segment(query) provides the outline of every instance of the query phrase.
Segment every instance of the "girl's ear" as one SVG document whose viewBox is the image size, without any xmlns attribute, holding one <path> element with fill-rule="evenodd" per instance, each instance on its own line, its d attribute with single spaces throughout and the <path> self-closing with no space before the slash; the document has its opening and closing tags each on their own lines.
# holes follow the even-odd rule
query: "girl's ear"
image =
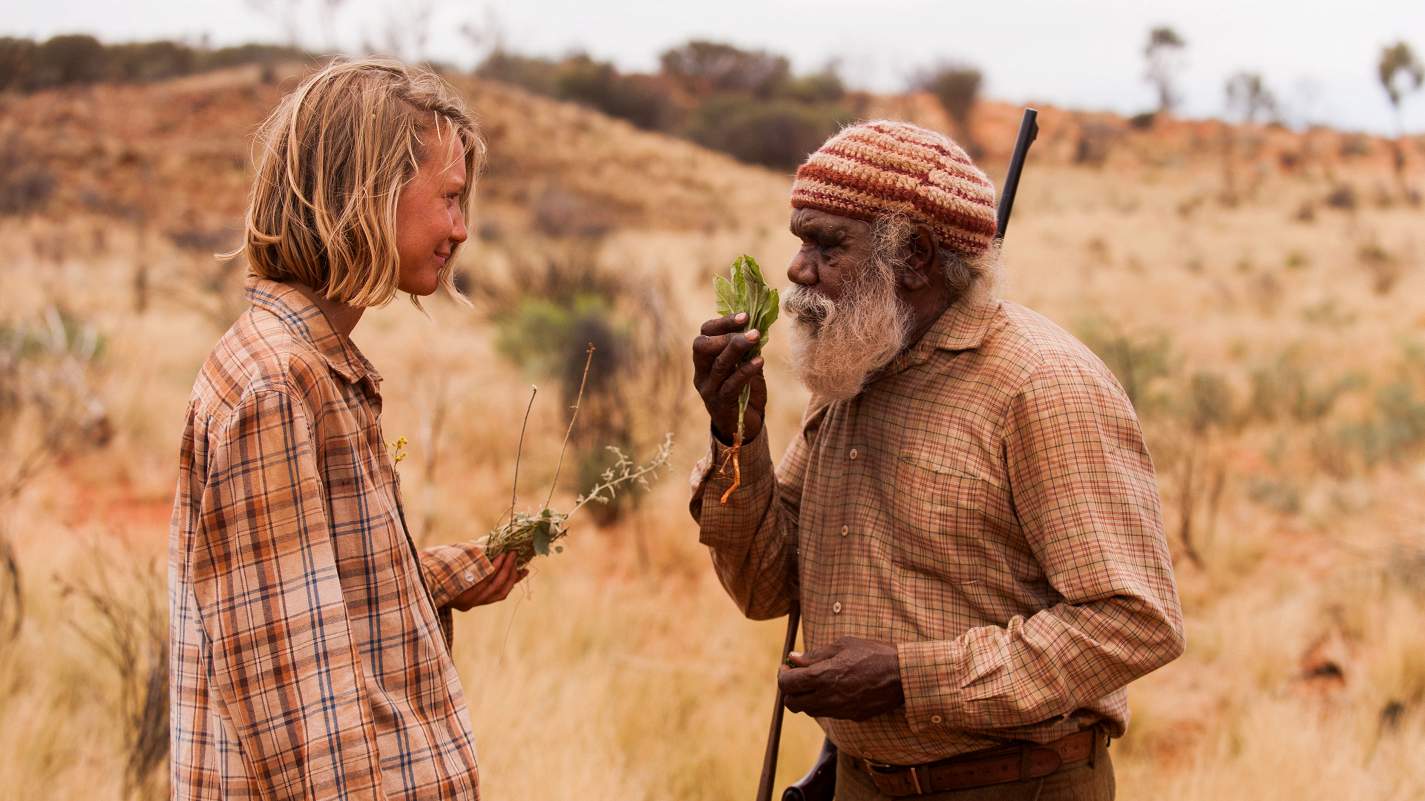
<svg viewBox="0 0 1425 801">
<path fill-rule="evenodd" d="M 908 291 L 917 291 L 929 285 L 935 266 L 938 262 L 938 245 L 930 229 L 923 225 L 917 225 L 905 245 L 906 270 L 898 277 L 900 285 Z"/>
</svg>

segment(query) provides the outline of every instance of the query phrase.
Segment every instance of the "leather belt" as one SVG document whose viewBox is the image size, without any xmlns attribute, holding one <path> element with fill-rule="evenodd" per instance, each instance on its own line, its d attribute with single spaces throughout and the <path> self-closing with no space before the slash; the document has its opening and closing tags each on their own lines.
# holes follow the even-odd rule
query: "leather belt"
<svg viewBox="0 0 1425 801">
<path fill-rule="evenodd" d="M 853 763 L 868 774 L 880 793 L 894 797 L 903 797 L 968 789 L 1040 778 L 1050 775 L 1066 766 L 1092 760 L 1098 739 L 1108 737 L 1101 727 L 1093 727 L 1045 744 L 1027 743 L 962 754 L 944 760 L 912 766 L 897 766 L 856 758 Z"/>
</svg>

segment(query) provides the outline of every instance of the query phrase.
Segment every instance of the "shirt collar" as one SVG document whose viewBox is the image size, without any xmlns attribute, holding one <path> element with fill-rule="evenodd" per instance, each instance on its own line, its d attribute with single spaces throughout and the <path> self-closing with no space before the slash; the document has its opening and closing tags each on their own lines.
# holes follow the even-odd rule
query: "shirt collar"
<svg viewBox="0 0 1425 801">
<path fill-rule="evenodd" d="M 914 345 L 893 359 L 888 365 L 873 376 L 872 381 L 893 375 L 925 362 L 936 351 L 961 351 L 977 349 L 982 343 L 1000 307 L 1000 300 L 973 297 L 951 304 Z"/>
<path fill-rule="evenodd" d="M 320 308 L 297 289 L 287 284 L 250 275 L 246 282 L 246 296 L 251 304 L 276 316 L 295 334 L 310 345 L 327 363 L 331 369 L 353 385 L 368 377 L 374 385 L 379 385 L 381 376 L 348 337 L 334 329 L 328 317 Z"/>
</svg>

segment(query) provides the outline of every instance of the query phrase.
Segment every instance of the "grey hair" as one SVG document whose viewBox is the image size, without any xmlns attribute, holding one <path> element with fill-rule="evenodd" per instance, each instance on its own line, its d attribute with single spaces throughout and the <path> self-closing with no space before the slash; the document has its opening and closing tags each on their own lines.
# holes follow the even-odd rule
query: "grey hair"
<svg viewBox="0 0 1425 801">
<path fill-rule="evenodd" d="M 983 255 L 973 257 L 967 256 L 942 243 L 938 243 L 937 257 L 953 302 L 976 290 L 991 291 L 997 276 L 1000 254 L 999 243 L 997 239 Z M 903 214 L 887 214 L 876 218 L 872 225 L 872 257 L 888 264 L 896 274 L 907 268 L 905 249 L 916 229 L 917 222 Z"/>
</svg>

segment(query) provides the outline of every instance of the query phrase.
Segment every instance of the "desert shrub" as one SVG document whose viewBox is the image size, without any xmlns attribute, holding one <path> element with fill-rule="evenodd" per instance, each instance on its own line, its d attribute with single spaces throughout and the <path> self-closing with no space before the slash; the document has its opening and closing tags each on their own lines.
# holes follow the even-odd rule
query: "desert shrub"
<svg viewBox="0 0 1425 801">
<path fill-rule="evenodd" d="M 152 798 L 166 793 L 166 774 L 159 769 L 169 752 L 169 649 L 166 578 L 156 564 L 125 560 L 119 563 L 133 565 L 121 575 L 103 559 L 94 560 L 92 573 L 76 581 L 61 580 L 62 595 L 76 600 L 82 611 L 70 619 L 73 632 L 90 646 L 96 656 L 117 679 L 117 697 L 110 699 L 121 722 L 119 745 L 125 757 L 124 789 L 130 798 Z"/>
<path fill-rule="evenodd" d="M 1359 199 L 1355 188 L 1349 184 L 1340 184 L 1332 189 L 1323 200 L 1326 206 L 1334 209 L 1350 211 L 1357 208 L 1359 204 Z"/>
<path fill-rule="evenodd" d="M 1362 386 L 1363 379 L 1354 373 L 1328 380 L 1320 380 L 1310 372 L 1307 359 L 1300 348 L 1292 347 L 1282 351 L 1269 361 L 1251 370 L 1248 413 L 1255 419 L 1267 422 L 1288 419 L 1296 423 L 1314 423 L 1327 417 L 1346 394 Z"/>
<path fill-rule="evenodd" d="M 1196 435 L 1201 435 L 1213 429 L 1223 429 L 1235 427 L 1240 421 L 1234 393 L 1230 384 L 1221 374 L 1211 371 L 1196 371 L 1188 379 L 1186 391 L 1178 395 L 1182 416 L 1189 430 Z"/>
<path fill-rule="evenodd" d="M 1135 130 L 1151 130 L 1156 123 L 1158 115 L 1157 111 L 1149 111 L 1132 115 L 1129 119 L 1129 126 Z"/>
<path fill-rule="evenodd" d="M 1314 449 L 1321 455 L 1322 466 L 1338 474 L 1347 474 L 1353 466 L 1369 470 L 1380 466 L 1405 464 L 1425 454 L 1425 350 L 1414 344 L 1407 344 L 1389 373 L 1390 380 L 1376 387 L 1368 404 L 1352 418 L 1319 437 Z"/>
<path fill-rule="evenodd" d="M 674 117 L 675 107 L 671 95 L 661 82 L 652 76 L 622 75 L 611 63 L 595 61 L 587 56 L 576 56 L 562 63 L 555 78 L 555 93 L 557 97 L 587 105 L 611 116 L 626 120 L 641 128 L 655 130 L 665 128 Z"/>
<path fill-rule="evenodd" d="M 778 90 L 778 96 L 806 103 L 829 103 L 839 101 L 846 95 L 846 87 L 835 65 L 830 65 L 819 71 L 787 79 Z"/>
<path fill-rule="evenodd" d="M 560 66 L 556 60 L 526 56 L 497 48 L 477 67 L 476 72 L 480 77 L 512 84 L 537 94 L 555 97 Z"/>
<path fill-rule="evenodd" d="M 610 464 L 609 445 L 630 453 L 642 452 L 662 441 L 670 420 L 680 419 L 687 377 L 668 283 L 611 271 L 602 265 L 586 247 L 571 255 L 545 257 L 539 263 L 524 255 L 505 277 L 486 272 L 471 278 L 470 294 L 496 324 L 496 348 L 502 356 L 532 373 L 556 381 L 565 407 L 573 404 L 582 381 L 587 345 L 594 344 L 595 352 L 570 445 L 573 470 L 566 474 L 573 490 L 586 490 Z M 608 504 L 588 507 L 598 522 L 610 523 L 634 509 L 644 495 L 624 492 Z"/>
<path fill-rule="evenodd" d="M 1107 160 L 1114 145 L 1118 138 L 1118 131 L 1106 123 L 1095 121 L 1086 121 L 1079 126 L 1073 159 L 1074 163 L 1086 166 L 1101 167 Z"/>
<path fill-rule="evenodd" d="M 1287 479 L 1258 476 L 1252 476 L 1247 485 L 1247 496 L 1251 501 L 1283 515 L 1295 515 L 1302 509 L 1302 494 L 1297 484 Z"/>
<path fill-rule="evenodd" d="M 791 77 L 789 62 L 785 57 L 764 51 L 745 50 L 729 44 L 702 40 L 693 40 L 667 50 L 660 55 L 660 73 L 692 96 L 699 97 L 730 93 L 745 93 L 764 98 L 775 95 Z"/>
<path fill-rule="evenodd" d="M 250 43 L 211 50 L 199 50 L 195 52 L 194 67 L 197 71 L 221 69 L 250 64 L 270 65 L 285 61 L 305 61 L 313 58 L 313 54 L 296 47 L 284 45 Z"/>
<path fill-rule="evenodd" d="M 32 89 L 35 54 L 38 46 L 33 40 L 10 37 L 0 37 L 0 91 L 10 90 L 27 91 Z"/>
<path fill-rule="evenodd" d="M 86 35 L 64 35 L 54 37 L 40 44 L 35 50 L 32 71 L 32 88 L 43 88 L 93 82 L 104 77 L 106 59 L 104 47 L 94 37 Z"/>
<path fill-rule="evenodd" d="M 972 156 L 978 155 L 970 127 L 970 121 L 983 81 L 983 73 L 977 68 L 968 64 L 957 62 L 946 62 L 921 71 L 913 80 L 914 87 L 931 93 L 954 122 L 959 136 Z"/>
<path fill-rule="evenodd" d="M 1404 272 L 1404 265 L 1401 260 L 1387 250 L 1377 242 L 1372 240 L 1364 243 L 1359 247 L 1357 253 L 1359 261 L 1370 276 L 1373 290 L 1378 294 L 1389 294 Z"/>
<path fill-rule="evenodd" d="M 56 177 L 48 167 L 41 163 L 18 133 L 12 130 L 0 134 L 0 216 L 19 215 L 29 215 L 43 210 L 57 186 Z"/>
<path fill-rule="evenodd" d="M 1372 148 L 1370 138 L 1362 134 L 1355 134 L 1345 137 L 1342 141 L 1340 147 L 1340 155 L 1344 158 L 1356 158 L 1370 155 Z"/>
<path fill-rule="evenodd" d="M 211 324 L 221 330 L 227 328 L 247 306 L 242 287 L 246 261 L 239 256 L 230 258 L 219 255 L 233 252 L 241 242 L 241 234 L 236 228 L 228 226 L 211 227 L 190 223 L 165 230 L 164 235 L 183 257 L 183 279 L 175 282 L 171 290 L 183 308 L 198 312 Z"/>
<path fill-rule="evenodd" d="M 91 328 L 53 306 L 38 320 L 0 320 L 0 448 L 7 456 L 0 464 L 0 508 L 9 508 L 41 474 L 65 458 L 84 449 L 105 447 L 113 433 L 98 386 L 97 374 L 104 352 L 104 340 Z M 13 639 L 19 632 L 24 616 L 22 572 L 6 531 L 0 528 L 0 638 Z"/>
<path fill-rule="evenodd" d="M 1162 408 L 1167 398 L 1162 387 L 1164 380 L 1172 374 L 1174 368 L 1171 342 L 1167 334 L 1155 333 L 1134 335 L 1122 330 L 1110 321 L 1096 318 L 1083 321 L 1077 328 L 1078 336 L 1105 364 L 1115 375 L 1139 414 L 1149 414 Z"/>
<path fill-rule="evenodd" d="M 690 138 L 704 146 L 723 151 L 743 161 L 781 169 L 793 169 L 854 115 L 838 104 L 809 104 L 788 100 L 759 101 L 746 96 L 726 95 L 706 101 L 694 112 L 689 131 Z"/>
<path fill-rule="evenodd" d="M 609 233 L 615 226 L 616 220 L 608 205 L 594 201 L 557 183 L 550 183 L 542 188 L 531 203 L 532 225 L 537 232 L 549 238 L 570 238 L 597 239 Z"/>
<path fill-rule="evenodd" d="M 1369 469 L 1385 464 L 1399 464 L 1419 452 L 1425 441 L 1425 401 L 1416 385 L 1406 381 L 1394 381 L 1378 389 L 1369 414 L 1362 419 L 1340 426 L 1336 435 L 1342 451 L 1358 458 L 1363 466 Z"/>
<path fill-rule="evenodd" d="M 249 44 L 210 50 L 164 40 L 106 45 L 88 35 L 66 35 L 39 42 L 29 39 L 0 37 L 0 89 L 30 92 L 61 86 L 86 84 L 100 81 L 123 82 L 142 82 L 168 79 L 198 72 L 256 63 L 268 66 L 281 61 L 310 59 L 312 55 L 298 48 L 263 44 Z"/>
<path fill-rule="evenodd" d="M 170 41 L 157 41 L 111 45 L 105 50 L 104 78 L 118 82 L 147 82 L 181 76 L 194 72 L 197 64 L 197 54 L 192 48 Z"/>
</svg>

